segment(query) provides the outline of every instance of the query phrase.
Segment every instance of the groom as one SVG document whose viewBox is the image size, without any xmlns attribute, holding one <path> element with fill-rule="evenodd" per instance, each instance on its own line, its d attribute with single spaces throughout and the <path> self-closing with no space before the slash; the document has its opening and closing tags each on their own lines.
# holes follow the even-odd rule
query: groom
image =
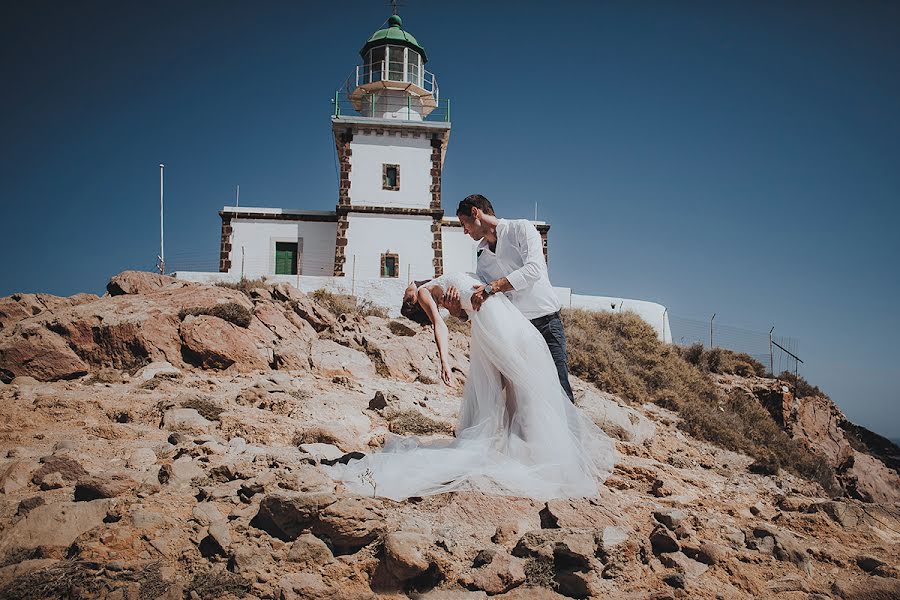
<svg viewBox="0 0 900 600">
<path fill-rule="evenodd" d="M 527 220 L 498 219 L 489 200 L 479 193 L 467 197 L 459 203 L 457 214 L 465 233 L 479 243 L 477 251 L 477 277 L 486 284 L 476 287 L 471 298 L 473 308 L 478 311 L 482 303 L 492 294 L 504 292 L 515 307 L 535 326 L 545 339 L 556 366 L 560 383 L 573 404 L 574 397 L 568 378 L 565 334 L 559 313 L 560 303 L 549 280 L 541 237 L 534 225 Z M 444 302 L 454 314 L 465 313 L 460 308 L 459 291 L 451 287 Z"/>
</svg>

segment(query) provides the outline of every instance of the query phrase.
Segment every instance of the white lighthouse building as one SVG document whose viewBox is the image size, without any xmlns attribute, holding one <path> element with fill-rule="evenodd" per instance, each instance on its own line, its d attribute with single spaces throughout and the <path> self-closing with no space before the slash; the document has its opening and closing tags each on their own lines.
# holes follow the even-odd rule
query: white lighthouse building
<svg viewBox="0 0 900 600">
<path fill-rule="evenodd" d="M 436 74 L 426 69 L 429 56 L 413 35 L 404 29 L 400 16 L 392 15 L 384 28 L 375 31 L 360 49 L 361 61 L 334 96 L 331 124 L 339 168 L 338 194 L 334 212 L 279 208 L 226 206 L 219 212 L 222 222 L 218 273 L 177 271 L 178 278 L 207 281 L 265 278 L 287 281 L 306 291 L 322 288 L 362 296 L 397 313 L 407 282 L 435 277 L 445 272 L 474 271 L 476 266 L 476 243 L 463 233 L 452 202 L 447 215 L 442 200 L 442 174 L 451 132 L 449 100 L 440 96 Z M 664 340 L 670 338 L 664 307 L 654 303 L 572 294 L 570 288 L 556 288 L 564 306 L 582 306 L 601 310 L 632 309 L 646 318 Z M 544 253 L 547 258 L 549 223 L 532 221 L 543 238 Z"/>
</svg>

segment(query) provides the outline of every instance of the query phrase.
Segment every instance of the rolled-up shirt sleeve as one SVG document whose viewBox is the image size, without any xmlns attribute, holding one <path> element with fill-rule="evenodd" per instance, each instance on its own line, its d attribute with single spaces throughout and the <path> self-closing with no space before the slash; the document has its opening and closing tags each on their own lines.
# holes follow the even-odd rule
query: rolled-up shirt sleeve
<svg viewBox="0 0 900 600">
<path fill-rule="evenodd" d="M 510 224 L 515 228 L 516 243 L 524 259 L 523 266 L 505 276 L 515 291 L 531 287 L 542 275 L 546 267 L 543 252 L 543 246 L 540 234 L 534 226 L 528 221 L 518 221 Z"/>
</svg>

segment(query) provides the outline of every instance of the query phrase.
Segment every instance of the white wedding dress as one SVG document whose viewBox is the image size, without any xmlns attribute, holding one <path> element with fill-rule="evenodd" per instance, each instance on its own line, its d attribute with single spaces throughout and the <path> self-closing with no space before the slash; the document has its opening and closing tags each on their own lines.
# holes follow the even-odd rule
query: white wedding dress
<svg viewBox="0 0 900 600">
<path fill-rule="evenodd" d="M 491 494 L 520 496 L 544 500 L 553 498 L 597 496 L 599 486 L 606 478 L 619 458 L 613 441 L 568 399 L 560 384 L 554 363 L 542 334 L 500 293 L 486 300 L 479 311 L 472 310 L 469 290 L 480 283 L 471 273 L 446 274 L 422 285 L 458 288 L 471 323 L 470 365 L 454 439 L 423 439 L 390 434 L 381 451 L 341 464 L 322 467 L 351 492 L 367 495 L 373 494 L 397 500 L 452 491 L 477 490 Z"/>
</svg>

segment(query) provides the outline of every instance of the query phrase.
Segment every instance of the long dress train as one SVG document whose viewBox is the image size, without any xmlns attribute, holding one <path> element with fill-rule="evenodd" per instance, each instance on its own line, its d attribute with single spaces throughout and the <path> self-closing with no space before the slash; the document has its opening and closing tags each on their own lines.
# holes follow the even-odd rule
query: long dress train
<svg viewBox="0 0 900 600">
<path fill-rule="evenodd" d="M 595 496 L 619 457 L 613 441 L 569 400 L 560 384 L 553 360 L 542 334 L 500 293 L 486 300 L 479 311 L 473 311 L 466 292 L 479 282 L 471 273 L 446 274 L 422 285 L 457 286 L 463 297 L 463 306 L 471 320 L 470 368 L 453 439 L 427 439 L 390 435 L 380 451 L 342 464 L 324 467 L 351 492 L 368 495 L 374 494 L 398 500 L 458 490 L 479 490 L 490 494 L 519 496 L 545 500 L 553 498 Z"/>
</svg>

